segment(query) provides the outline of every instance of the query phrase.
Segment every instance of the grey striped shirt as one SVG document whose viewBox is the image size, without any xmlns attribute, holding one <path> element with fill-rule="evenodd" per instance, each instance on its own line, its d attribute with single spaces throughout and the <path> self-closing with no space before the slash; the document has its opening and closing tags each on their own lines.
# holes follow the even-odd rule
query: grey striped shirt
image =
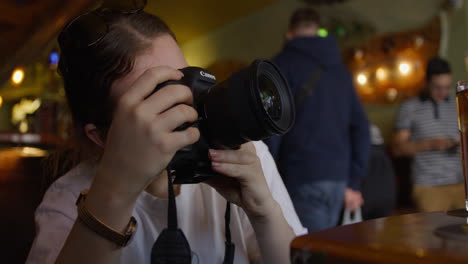
<svg viewBox="0 0 468 264">
<path fill-rule="evenodd" d="M 420 96 L 409 100 L 403 103 L 400 107 L 396 122 L 396 130 L 410 129 L 411 133 L 411 140 L 420 140 L 441 137 L 449 138 L 458 141 L 459 139 L 456 104 L 455 98 L 451 97 L 437 104 L 431 99 Z M 429 186 L 445 185 L 463 182 L 462 167 L 459 151 L 455 152 L 445 151 L 429 151 L 416 154 L 412 166 L 412 175 L 415 184 Z"/>
</svg>

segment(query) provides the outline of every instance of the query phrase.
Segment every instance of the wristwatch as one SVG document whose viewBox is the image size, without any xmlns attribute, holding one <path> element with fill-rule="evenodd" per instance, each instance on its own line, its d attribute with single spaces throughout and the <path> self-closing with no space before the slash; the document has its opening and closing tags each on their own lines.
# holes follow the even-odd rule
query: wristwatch
<svg viewBox="0 0 468 264">
<path fill-rule="evenodd" d="M 93 231 L 100 236 L 114 243 L 120 247 L 125 247 L 130 241 L 132 237 L 136 230 L 137 223 L 136 219 L 132 216 L 124 232 L 122 233 L 114 229 L 97 218 L 87 209 L 85 201 L 89 190 L 82 190 L 76 202 L 78 214 L 78 219 L 88 228 Z"/>
</svg>

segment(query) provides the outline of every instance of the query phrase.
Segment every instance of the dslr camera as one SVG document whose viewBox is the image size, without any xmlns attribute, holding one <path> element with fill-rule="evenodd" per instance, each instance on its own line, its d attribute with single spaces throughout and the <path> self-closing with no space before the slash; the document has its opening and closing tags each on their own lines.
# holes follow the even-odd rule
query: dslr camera
<svg viewBox="0 0 468 264">
<path fill-rule="evenodd" d="M 169 167 L 175 176 L 174 184 L 198 183 L 218 174 L 211 169 L 211 162 L 208 157 L 209 148 L 218 149 L 237 149 L 241 144 L 251 141 L 262 140 L 274 135 L 280 135 L 285 133 L 294 125 L 295 112 L 294 101 L 287 82 L 276 65 L 267 60 L 257 59 L 249 66 L 233 74 L 226 80 L 218 84 L 215 76 L 203 68 L 195 67 L 187 67 L 180 70 L 185 74 L 180 81 L 169 81 L 159 84 L 152 93 L 165 86 L 171 84 L 180 84 L 188 86 L 193 94 L 193 106 L 199 114 L 199 120 L 192 124 L 185 124 L 177 129 L 182 130 L 190 126 L 197 126 L 201 134 L 199 141 L 178 151 L 170 162 Z"/>
</svg>

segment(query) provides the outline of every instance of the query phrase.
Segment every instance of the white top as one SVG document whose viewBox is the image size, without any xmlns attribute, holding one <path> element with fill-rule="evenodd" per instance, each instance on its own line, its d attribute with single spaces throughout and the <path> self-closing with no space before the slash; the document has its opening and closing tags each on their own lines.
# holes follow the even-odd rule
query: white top
<svg viewBox="0 0 468 264">
<path fill-rule="evenodd" d="M 43 264 L 54 263 L 77 217 L 76 207 L 75 203 L 81 190 L 89 188 L 94 172 L 94 165 L 87 163 L 82 163 L 54 182 L 47 192 L 35 213 L 36 227 L 36 237 L 26 262 L 28 264 Z M 182 185 L 180 194 L 176 197 L 178 213 L 178 223 L 190 244 L 193 255 L 193 263 L 208 264 L 221 264 L 224 258 L 225 242 L 224 215 L 227 201 L 212 188 L 206 184 Z M 150 263 L 151 249 L 160 232 L 167 226 L 167 200 L 157 198 L 143 191 L 138 199 L 133 214 L 138 223 L 137 230 L 130 244 L 124 248 L 121 257 L 121 263 Z M 261 142 L 254 142 L 269 187 L 274 198 L 279 204 L 287 221 L 297 235 L 305 234 L 307 230 L 301 225 L 285 187 L 266 145 Z M 231 210 L 231 227 L 232 239 L 236 246 L 235 257 L 235 263 L 246 263 L 259 261 L 260 257 L 254 231 L 244 211 L 239 207 L 232 205 Z"/>
</svg>

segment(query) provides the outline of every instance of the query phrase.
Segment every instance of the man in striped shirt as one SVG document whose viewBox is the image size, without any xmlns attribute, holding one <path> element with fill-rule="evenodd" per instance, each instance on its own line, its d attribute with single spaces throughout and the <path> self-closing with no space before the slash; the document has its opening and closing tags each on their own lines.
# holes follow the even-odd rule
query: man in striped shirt
<svg viewBox="0 0 468 264">
<path fill-rule="evenodd" d="M 412 173 L 414 183 L 413 198 L 420 211 L 438 211 L 464 207 L 464 190 L 462 169 L 459 151 L 459 140 L 456 105 L 455 97 L 451 94 L 452 88 L 452 81 L 450 65 L 444 60 L 436 57 L 429 61 L 426 73 L 426 87 L 420 95 L 403 103 L 400 108 L 396 121 L 396 131 L 394 135 L 393 150 L 396 156 L 413 156 Z"/>
</svg>

